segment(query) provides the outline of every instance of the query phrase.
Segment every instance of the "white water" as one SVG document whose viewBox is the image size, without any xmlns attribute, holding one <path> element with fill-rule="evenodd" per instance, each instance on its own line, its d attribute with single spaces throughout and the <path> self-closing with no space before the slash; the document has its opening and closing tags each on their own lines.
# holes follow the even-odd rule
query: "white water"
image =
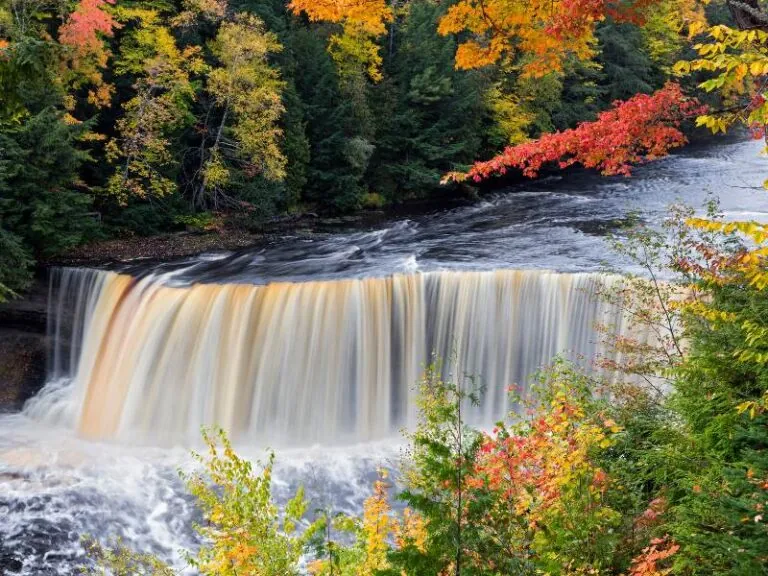
<svg viewBox="0 0 768 576">
<path fill-rule="evenodd" d="M 23 562 L 22 574 L 73 576 L 86 561 L 81 544 L 83 535 L 95 536 L 104 542 L 118 536 L 135 549 L 157 554 L 181 569 L 185 567 L 182 551 L 195 549 L 197 541 L 191 527 L 198 516 L 178 476 L 177 469 L 193 470 L 193 464 L 186 447 L 158 448 L 86 441 L 69 429 L 61 427 L 42 427 L 39 422 L 18 414 L 3 417 L 4 432 L 0 439 L 0 559 L 17 558 Z M 318 446 L 279 450 L 273 489 L 277 501 L 285 501 L 294 494 L 299 483 L 303 484 L 312 501 L 312 509 L 329 508 L 337 512 L 353 513 L 360 510 L 379 467 L 396 467 L 399 456 L 398 440 L 388 439 L 379 442 L 334 447 Z M 253 460 L 265 458 L 265 450 L 253 446 L 236 445 L 237 452 Z"/>
<path fill-rule="evenodd" d="M 156 272 L 172 271 L 174 286 L 146 279 L 131 286 L 128 295 L 136 306 L 111 330 L 117 353 L 84 352 L 94 341 L 99 348 L 109 340 L 90 328 L 88 313 L 114 289 L 114 276 L 84 272 L 64 274 L 54 284 L 51 328 L 60 347 L 51 357 L 51 383 L 21 414 L 0 415 L 0 565 L 19 560 L 24 575 L 73 574 L 82 560 L 81 535 L 122 536 L 137 547 L 180 562 L 179 549 L 196 545 L 189 528 L 195 514 L 178 481 L 176 468 L 190 466 L 186 445 L 196 432 L 187 422 L 223 421 L 239 432 L 238 450 L 256 458 L 277 441 L 305 446 L 279 448 L 275 491 L 283 499 L 300 480 L 307 484 L 315 507 L 356 510 L 367 495 L 373 470 L 397 458 L 397 441 L 388 437 L 410 414 L 403 402 L 406 376 L 387 380 L 381 373 L 419 364 L 436 341 L 442 355 L 457 333 L 487 352 L 466 345 L 461 369 L 512 366 L 486 378 L 494 390 L 544 361 L 551 351 L 575 347 L 589 356 L 594 351 L 588 325 L 601 314 L 570 288 L 591 276 L 526 276 L 540 279 L 524 298 L 474 271 L 519 268 L 550 268 L 570 272 L 595 272 L 603 260 L 613 260 L 600 234 L 635 208 L 650 222 L 659 222 L 665 205 L 679 199 L 699 206 L 709 191 L 721 195 L 727 216 L 766 219 L 768 200 L 760 188 L 765 165 L 757 156 L 760 144 L 738 143 L 675 157 L 641 169 L 629 180 L 584 177 L 531 184 L 530 189 L 496 197 L 479 205 L 397 223 L 382 230 L 306 240 L 285 239 L 262 251 L 198 258 L 180 265 L 158 266 Z M 294 312 L 272 310 L 279 328 L 307 331 L 311 316 L 298 313 L 301 298 L 324 299 L 357 318 L 375 318 L 374 298 L 359 286 L 359 298 L 340 297 L 341 287 L 316 280 L 380 277 L 368 284 L 387 283 L 389 323 L 379 323 L 373 333 L 419 334 L 409 365 L 400 360 L 372 369 L 377 376 L 355 394 L 356 402 L 345 404 L 346 395 L 334 397 L 331 374 L 342 374 L 341 366 L 309 372 L 313 386 L 300 386 L 296 379 L 282 381 L 288 389 L 270 398 L 275 412 L 254 401 L 256 388 L 267 383 L 243 367 L 245 345 L 219 348 L 215 355 L 171 354 L 173 361 L 164 363 L 162 342 L 151 348 L 147 337 L 168 314 L 168 301 L 177 297 L 186 328 L 177 337 L 208 347 L 219 342 L 225 327 L 236 340 L 249 341 L 257 335 L 238 334 L 254 327 L 232 302 L 239 293 L 256 303 L 255 286 L 191 288 L 195 281 L 261 284 L 276 280 L 308 280 L 310 285 L 285 287 L 294 299 Z M 354 358 L 373 345 L 360 324 L 348 332 L 319 321 L 315 340 L 323 351 L 342 350 Z M 403 331 L 394 313 L 397 289 L 407 279 L 419 278 L 420 330 Z M 281 356 L 309 358 L 311 348 L 285 336 L 264 338 L 268 363 Z M 490 338 L 505 339 L 512 335 L 535 348 L 524 350 L 488 353 Z M 176 394 L 187 395 L 187 406 L 218 407 L 210 414 L 161 402 L 165 384 Z M 478 420 L 504 411 L 500 397 L 485 403 Z M 252 400 L 242 407 L 231 398 L 240 385 L 249 390 Z M 193 367 L 216 378 L 192 380 L 180 376 Z M 221 307 L 204 312 L 199 304 L 205 292 Z M 515 307 L 499 307 L 489 294 L 506 294 Z M 287 363 L 285 374 L 300 374 L 307 366 L 296 361 Z M 282 434 L 273 436 L 261 422 L 259 409 Z M 388 409 L 365 412 L 364 395 L 377 405 L 381 401 Z M 196 400 L 192 393 L 220 395 L 214 403 Z M 94 379 L 93 365 L 106 363 L 102 378 Z M 292 402 L 303 406 L 301 420 L 289 409 Z M 345 377 L 346 389 L 361 385 L 359 379 Z M 444 332 L 434 327 L 441 313 L 446 320 Z M 320 418 L 324 410 L 336 410 L 337 419 Z M 400 340 L 389 338 L 391 359 Z M 53 322 L 71 312 L 76 321 Z M 350 444 L 356 437 L 380 440 Z M 110 308 L 109 318 L 127 303 Z M 330 439 L 346 443 L 329 447 Z M 125 386 L 116 396 L 113 386 Z"/>
</svg>

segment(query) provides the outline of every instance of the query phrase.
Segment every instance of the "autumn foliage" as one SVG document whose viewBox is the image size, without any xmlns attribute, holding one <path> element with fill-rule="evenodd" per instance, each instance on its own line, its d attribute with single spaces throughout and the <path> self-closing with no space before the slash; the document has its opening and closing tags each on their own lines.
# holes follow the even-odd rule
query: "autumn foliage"
<svg viewBox="0 0 768 576">
<path fill-rule="evenodd" d="M 504 174 L 511 169 L 521 170 L 526 177 L 536 177 L 544 165 L 555 162 L 562 169 L 579 163 L 586 168 L 598 169 L 604 175 L 630 174 L 632 165 L 664 156 L 672 149 L 684 145 L 687 140 L 679 128 L 683 120 L 699 113 L 703 109 L 695 99 L 686 97 L 679 85 L 670 82 L 652 95 L 640 94 L 626 101 L 615 103 L 613 108 L 599 114 L 596 121 L 582 123 L 576 128 L 544 135 L 536 140 L 509 147 L 500 155 L 488 161 L 476 163 L 466 175 L 478 182 L 496 174 Z"/>
<path fill-rule="evenodd" d="M 472 483 L 478 486 L 486 485 L 493 491 L 534 529 L 566 502 L 568 493 L 574 489 L 579 479 L 584 480 L 583 487 L 596 501 L 608 485 L 607 474 L 589 458 L 597 450 L 612 446 L 611 436 L 622 430 L 612 419 L 586 415 L 582 401 L 574 398 L 573 390 L 558 383 L 545 408 L 535 412 L 536 416 L 521 426 L 509 428 L 503 426 L 484 438 Z"/>
<path fill-rule="evenodd" d="M 654 538 L 647 548 L 643 549 L 642 554 L 637 557 L 633 560 L 630 572 L 630 576 L 664 576 L 672 572 L 669 559 L 677 553 L 680 548 L 678 544 L 672 543 L 667 535 L 661 538 Z"/>
<path fill-rule="evenodd" d="M 642 22 L 644 9 L 659 0 L 633 0 L 626 2 L 610 0 L 562 0 L 555 2 L 548 0 L 462 0 L 451 7 L 440 24 L 439 31 L 443 34 L 469 32 L 472 36 L 460 44 L 456 57 L 456 67 L 463 69 L 477 68 L 493 64 L 503 57 L 518 52 L 528 57 L 522 68 L 525 74 L 535 77 L 562 70 L 563 61 L 570 54 L 584 60 L 594 54 L 594 33 L 596 24 L 608 17 L 621 21 Z"/>
<path fill-rule="evenodd" d="M 385 0 L 292 0 L 288 7 L 295 13 L 305 12 L 312 21 L 326 21 L 338 23 L 353 23 L 369 33 L 376 35 L 384 34 L 386 30 L 385 24 L 393 19 L 393 12 Z"/>
<path fill-rule="evenodd" d="M 105 10 L 106 4 L 114 4 L 114 0 L 82 0 L 59 31 L 59 38 L 62 44 L 91 51 L 96 51 L 102 49 L 102 38 L 98 35 L 112 36 L 116 23 L 112 16 Z"/>
<path fill-rule="evenodd" d="M 342 33 L 331 35 L 329 43 L 329 51 L 337 65 L 342 82 L 348 85 L 351 79 L 359 76 L 360 70 L 365 71 L 369 78 L 377 82 L 382 79 L 380 69 L 382 62 L 378 44 L 374 41 L 386 33 L 388 24 L 394 20 L 394 12 L 385 0 L 292 0 L 288 7 L 295 14 L 305 13 L 311 21 L 324 21 L 342 25 Z"/>
</svg>

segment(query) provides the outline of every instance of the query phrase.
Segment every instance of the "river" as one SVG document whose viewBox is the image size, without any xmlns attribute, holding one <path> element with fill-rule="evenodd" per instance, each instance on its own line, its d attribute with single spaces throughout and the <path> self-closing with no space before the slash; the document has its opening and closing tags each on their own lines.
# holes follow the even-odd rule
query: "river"
<svg viewBox="0 0 768 576">
<path fill-rule="evenodd" d="M 257 459 L 268 445 L 279 449 L 275 491 L 282 500 L 302 481 L 313 499 L 313 507 L 330 506 L 337 511 L 358 511 L 378 465 L 395 466 L 398 455 L 397 429 L 413 420 L 413 408 L 407 390 L 433 352 L 457 357 L 455 369 L 482 376 L 492 393 L 473 416 L 482 425 L 507 411 L 503 386 L 521 380 L 560 351 L 587 356 L 601 351 L 590 326 L 613 312 L 584 296 L 608 278 L 597 272 L 628 267 L 607 248 L 606 233 L 620 230 L 632 212 L 651 225 L 661 222 L 670 203 L 681 202 L 700 208 L 714 194 L 727 218 L 768 221 L 768 193 L 760 188 L 766 171 L 758 142 L 726 142 L 694 148 L 636 170 L 632 178 L 604 178 L 581 172 L 532 182 L 486 197 L 474 205 L 387 222 L 379 229 L 306 237 L 283 237 L 257 249 L 207 255 L 150 267 L 140 262 L 113 272 L 61 271 L 55 276 L 51 317 L 76 314 L 74 349 L 54 349 L 48 386 L 19 413 L 0 415 L 0 572 L 29 575 L 72 574 L 84 561 L 81 539 L 85 534 L 104 539 L 116 536 L 181 565 L 179 550 L 196 546 L 191 524 L 196 514 L 178 479 L 177 469 L 191 466 L 189 453 L 201 424 L 221 423 L 234 433 L 239 451 Z M 73 330 L 72 322 L 52 322 L 52 330 Z"/>
</svg>

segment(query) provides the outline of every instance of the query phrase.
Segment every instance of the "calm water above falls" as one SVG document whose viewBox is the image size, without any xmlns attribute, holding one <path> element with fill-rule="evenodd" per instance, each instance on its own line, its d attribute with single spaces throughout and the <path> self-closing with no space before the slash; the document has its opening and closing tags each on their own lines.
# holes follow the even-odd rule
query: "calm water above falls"
<svg viewBox="0 0 768 576">
<path fill-rule="evenodd" d="M 375 276 L 436 270 L 489 270 L 503 268 L 534 268 L 566 272 L 602 270 L 604 262 L 619 268 L 623 266 L 606 248 L 605 233 L 617 229 L 628 214 L 636 212 L 648 222 L 661 222 L 671 203 L 681 202 L 700 209 L 711 195 L 719 196 L 726 218 L 768 220 L 768 192 L 761 188 L 766 172 L 766 158 L 760 155 L 762 143 L 750 141 L 704 147 L 691 147 L 681 154 L 636 169 L 632 177 L 601 178 L 591 173 L 575 173 L 563 178 L 553 177 L 519 186 L 508 192 L 486 197 L 476 205 L 395 221 L 376 230 L 322 236 L 311 240 L 287 237 L 258 250 L 228 255 L 217 254 L 155 269 L 158 273 L 176 270 L 178 282 L 202 281 L 263 283 L 272 280 L 298 280 L 360 276 Z"/>
<path fill-rule="evenodd" d="M 177 549 L 195 545 L 189 526 L 194 513 L 176 477 L 176 467 L 189 464 L 186 448 L 159 448 L 159 437 L 187 440 L 201 422 L 226 421 L 239 434 L 241 450 L 254 456 L 284 436 L 306 447 L 280 449 L 276 491 L 283 496 L 301 479 L 320 505 L 326 500 L 339 509 L 356 510 L 366 495 L 372 469 L 397 457 L 396 442 L 385 438 L 410 412 L 403 392 L 431 348 L 445 349 L 461 338 L 462 363 L 502 382 L 520 377 L 560 349 L 595 352 L 587 327 L 607 311 L 586 302 L 582 288 L 602 279 L 593 275 L 605 261 L 622 267 L 607 251 L 603 235 L 634 210 L 649 222 L 660 221 L 668 204 L 677 201 L 700 206 L 710 193 L 718 195 L 729 218 L 768 220 L 768 193 L 759 190 L 766 166 L 758 143 L 746 142 L 696 149 L 637 170 L 633 179 L 604 179 L 584 174 L 536 182 L 472 206 L 394 222 L 378 230 L 323 236 L 311 241 L 286 238 L 258 250 L 208 256 L 155 268 L 139 285 L 115 274 L 90 276 L 61 302 L 64 309 L 78 301 L 94 322 L 115 318 L 109 328 L 87 323 L 80 354 L 56 360 L 48 388 L 20 414 L 0 416 L 0 567 L 22 566 L 22 574 L 71 574 L 82 560 L 79 537 L 120 535 L 140 548 L 178 559 Z M 515 273 L 491 271 L 534 268 L 581 274 Z M 312 283 L 234 287 L 227 283 L 260 284 L 301 280 Z M 299 404 L 301 425 L 290 424 L 292 402 Z M 486 416 L 498 416 L 499 402 L 484 405 Z M 524 348 L 515 336 L 535 328 Z M 353 442 L 365 438 L 368 442 L 333 448 L 333 441 Z M 224 286 L 187 287 L 202 280 Z M 330 444 L 307 448 L 309 438 Z M 292 364 L 275 365 L 280 357 L 294 359 Z M 268 324 L 284 330 L 261 332 Z M 320 368 L 317 358 L 333 357 Z M 69 273 L 70 280 L 91 273 Z M 185 409 L 171 403 L 182 398 Z M 166 386 L 177 388 L 168 398 Z"/>
</svg>

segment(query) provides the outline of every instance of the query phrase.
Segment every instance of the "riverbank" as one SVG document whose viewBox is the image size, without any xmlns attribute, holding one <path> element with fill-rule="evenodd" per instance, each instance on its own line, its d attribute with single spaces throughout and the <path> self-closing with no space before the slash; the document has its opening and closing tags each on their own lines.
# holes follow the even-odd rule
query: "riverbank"
<svg viewBox="0 0 768 576">
<path fill-rule="evenodd" d="M 57 256 L 48 259 L 41 264 L 45 268 L 56 266 L 96 267 L 115 262 L 123 262 L 140 259 L 159 260 L 173 260 L 215 251 L 232 251 L 252 246 L 264 240 L 264 235 L 241 230 L 228 229 L 214 232 L 181 232 L 150 236 L 137 236 L 125 238 L 116 238 L 89 243 Z"/>
<path fill-rule="evenodd" d="M 39 262 L 42 269 L 58 266 L 98 267 L 118 262 L 126 262 L 135 260 L 172 261 L 210 252 L 235 251 L 253 247 L 267 242 L 276 237 L 288 235 L 306 238 L 352 229 L 360 229 L 376 225 L 401 213 L 393 211 L 367 211 L 351 215 L 335 217 L 320 217 L 311 213 L 267 221 L 259 226 L 244 227 L 238 223 L 236 218 L 224 219 L 221 226 L 208 230 L 189 230 L 146 236 L 135 236 L 112 238 L 88 243 Z"/>
<path fill-rule="evenodd" d="M 278 236 L 290 235 L 302 238 L 381 226 L 389 221 L 437 212 L 474 204 L 496 191 L 503 190 L 513 191 L 527 185 L 534 186 L 550 177 L 565 179 L 603 178 L 578 166 L 565 169 L 550 166 L 543 168 L 538 179 L 531 180 L 514 170 L 476 186 L 465 185 L 444 189 L 444 195 L 418 199 L 412 199 L 377 209 L 363 209 L 350 214 L 331 216 L 308 212 L 270 219 L 258 225 L 243 225 L 237 214 L 221 217 L 220 225 L 210 230 L 188 230 L 145 236 L 116 237 L 92 242 L 39 262 L 39 267 L 66 266 L 99 267 L 112 263 L 136 260 L 169 261 L 190 257 L 209 252 L 236 251 L 256 246 Z M 688 134 L 690 141 L 685 148 L 673 152 L 670 156 L 685 155 L 716 146 L 746 140 L 746 134 L 738 131 L 717 138 L 708 132 L 696 131 Z"/>
</svg>

